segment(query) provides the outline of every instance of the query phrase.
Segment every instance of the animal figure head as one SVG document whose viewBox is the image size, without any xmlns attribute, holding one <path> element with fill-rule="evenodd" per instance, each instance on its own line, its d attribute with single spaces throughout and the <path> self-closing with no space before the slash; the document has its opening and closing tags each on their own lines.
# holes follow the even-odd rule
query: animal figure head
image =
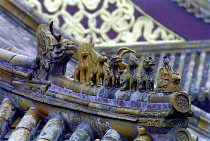
<svg viewBox="0 0 210 141">
<path fill-rule="evenodd" d="M 107 62 L 108 59 L 105 53 L 106 52 L 102 52 L 100 56 L 98 58 L 99 63 L 100 62 L 104 62 L 102 63 Z"/>
<path fill-rule="evenodd" d="M 43 78 L 47 80 L 51 79 L 55 74 L 65 74 L 66 69 L 66 65 L 72 56 L 75 48 L 74 43 L 66 39 L 61 40 L 61 35 L 58 35 L 54 33 L 53 26 L 53 22 L 51 22 L 50 26 L 50 30 L 46 25 L 39 25 L 36 36 L 37 40 L 37 56 L 35 60 L 34 59 L 35 65 L 34 70 L 35 74 L 34 77 L 39 79 Z"/>
<path fill-rule="evenodd" d="M 170 80 L 172 81 L 172 83 L 176 84 L 180 84 L 181 78 L 181 77 L 178 72 L 174 72 L 173 74 L 172 72 L 172 76 Z"/>
<path fill-rule="evenodd" d="M 58 35 L 54 33 L 53 26 L 53 22 L 51 22 L 50 26 L 50 30 L 47 26 L 48 25 L 41 25 L 37 28 L 37 32 L 36 36 L 37 40 L 37 49 L 38 53 L 37 56 L 38 58 L 41 57 L 47 60 L 51 60 L 54 62 L 58 62 L 65 58 L 65 57 L 69 55 L 73 55 L 74 52 L 73 51 L 75 48 L 74 43 L 70 41 L 65 39 L 63 40 L 61 40 L 61 35 Z"/>
<path fill-rule="evenodd" d="M 134 69 L 138 67 L 138 60 L 134 54 L 130 53 L 128 64 L 129 66 L 134 68 Z"/>
<path fill-rule="evenodd" d="M 122 48 L 121 48 L 117 51 L 115 55 L 112 56 L 110 61 L 109 64 L 110 65 L 113 67 L 120 68 L 118 69 L 123 70 L 127 68 L 127 64 L 124 63 L 122 58 L 125 53 L 131 52 L 136 53 L 134 50 L 124 47 Z M 120 55 L 119 53 L 123 50 L 124 50 Z"/>
<path fill-rule="evenodd" d="M 156 66 L 154 55 L 153 57 L 151 53 L 150 53 L 146 56 L 145 56 L 143 64 L 144 69 L 147 71 L 153 72 L 154 68 L 155 64 Z"/>
</svg>

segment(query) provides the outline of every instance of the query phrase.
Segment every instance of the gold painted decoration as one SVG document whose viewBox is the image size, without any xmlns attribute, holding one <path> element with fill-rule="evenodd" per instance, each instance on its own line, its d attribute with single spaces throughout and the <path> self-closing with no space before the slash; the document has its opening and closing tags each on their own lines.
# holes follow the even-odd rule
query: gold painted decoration
<svg viewBox="0 0 210 141">
<path fill-rule="evenodd" d="M 77 51 L 79 58 L 78 62 L 75 68 L 74 77 L 74 81 L 76 82 L 87 83 L 91 83 L 89 84 L 94 85 L 96 84 L 98 86 L 105 85 L 105 79 L 107 74 L 108 68 L 107 64 L 106 63 L 108 59 L 106 56 L 105 52 L 103 52 L 99 55 L 98 56 L 97 52 L 93 49 L 94 45 L 89 43 L 84 43 L 78 47 Z"/>
<path fill-rule="evenodd" d="M 32 7 L 49 19 L 54 21 L 56 25 L 58 25 L 65 31 L 71 34 L 78 40 L 85 42 L 92 42 L 95 44 L 104 44 L 109 43 L 115 44 L 120 42 L 129 43 L 139 42 L 140 37 L 147 42 L 153 42 L 159 40 L 163 41 L 178 40 L 184 40 L 184 39 L 155 20 L 147 14 L 139 7 L 129 0 L 102 0 L 104 1 L 96 0 L 43 0 L 43 2 L 36 0 L 23 0 L 26 2 Z M 116 37 L 109 37 L 110 33 L 116 34 Z M 135 15 L 136 12 L 142 16 L 136 17 Z"/>
<path fill-rule="evenodd" d="M 184 127 L 188 126 L 189 119 L 169 119 L 153 118 L 150 118 L 146 119 L 139 119 L 139 125 L 142 126 L 158 127 L 166 128 L 171 127 Z"/>
<path fill-rule="evenodd" d="M 159 68 L 159 69 L 157 73 L 157 84 L 156 91 L 159 92 L 170 92 L 181 91 L 181 87 L 180 83 L 181 81 L 181 77 L 179 73 L 178 72 L 174 72 L 172 68 L 169 64 L 169 60 L 166 55 L 163 60 L 164 66 L 164 67 Z"/>
<path fill-rule="evenodd" d="M 184 128 L 176 128 L 178 129 L 173 129 L 171 135 L 172 133 L 171 140 L 172 141 L 192 141 L 192 138 L 188 130 Z"/>
<path fill-rule="evenodd" d="M 141 127 L 139 130 L 139 136 L 133 141 L 153 141 L 153 139 L 151 135 L 147 133 L 146 128 L 145 127 Z"/>
</svg>

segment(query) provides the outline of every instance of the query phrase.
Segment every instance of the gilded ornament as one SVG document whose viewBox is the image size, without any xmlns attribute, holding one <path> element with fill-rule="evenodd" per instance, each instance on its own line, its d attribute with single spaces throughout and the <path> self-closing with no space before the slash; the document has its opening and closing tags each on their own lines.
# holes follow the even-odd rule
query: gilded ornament
<svg viewBox="0 0 210 141">
<path fill-rule="evenodd" d="M 175 128 L 177 129 L 173 129 L 171 135 L 172 133 L 171 140 L 174 141 L 192 141 L 192 138 L 188 130 L 184 128 Z"/>
<path fill-rule="evenodd" d="M 72 35 L 78 40 L 85 42 L 92 42 L 95 44 L 116 44 L 120 42 L 130 43 L 134 43 L 139 41 L 139 39 L 143 37 L 144 41 L 150 42 L 154 42 L 160 40 L 162 41 L 179 40 L 183 41 L 184 39 L 158 22 L 143 11 L 139 6 L 135 5 L 132 1 L 122 0 L 106 0 L 102 1 L 98 0 L 74 0 L 70 1 L 66 0 L 44 0 L 43 2 L 36 0 L 23 0 L 31 6 L 35 8 L 42 14 L 49 19 L 54 20 L 57 25 L 60 25 L 61 28 Z M 116 37 L 112 39 L 107 34 L 112 30 L 117 33 Z M 79 9 L 74 13 L 69 12 L 67 8 L 75 6 Z M 115 4 L 116 8 L 111 11 L 110 13 L 109 8 L 110 4 Z M 140 13 L 143 16 L 135 17 L 135 11 Z M 87 27 L 83 24 L 83 20 L 87 18 Z M 61 25 L 59 18 L 63 19 L 64 23 Z M 98 23 L 98 19 L 101 19 L 102 23 Z M 45 13 L 43 9 L 48 10 Z"/>
<path fill-rule="evenodd" d="M 167 56 L 165 56 L 163 60 L 164 66 L 165 67 L 163 67 L 158 70 L 157 77 L 157 84 L 156 91 L 159 92 L 170 92 L 181 91 L 180 80 L 181 82 L 181 77 L 178 72 L 174 72 L 172 68 L 169 64 L 169 60 Z"/>
<path fill-rule="evenodd" d="M 77 64 L 75 68 L 74 77 L 74 81 L 76 82 L 87 83 L 91 83 L 89 84 L 94 85 L 96 84 L 98 86 L 105 85 L 105 79 L 107 74 L 108 68 L 106 62 L 108 59 L 106 56 L 105 52 L 103 52 L 99 55 L 98 56 L 97 52 L 93 49 L 94 45 L 89 43 L 85 43 L 81 45 L 78 48 L 77 52 L 79 56 L 79 59 Z"/>
<path fill-rule="evenodd" d="M 153 141 L 153 140 L 152 136 L 148 133 L 147 132 L 145 127 L 141 127 L 139 130 L 139 136 L 133 141 Z"/>
</svg>

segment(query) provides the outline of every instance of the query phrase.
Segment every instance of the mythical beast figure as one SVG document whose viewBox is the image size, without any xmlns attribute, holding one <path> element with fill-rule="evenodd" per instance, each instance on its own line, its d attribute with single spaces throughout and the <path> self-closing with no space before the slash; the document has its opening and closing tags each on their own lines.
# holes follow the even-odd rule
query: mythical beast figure
<svg viewBox="0 0 210 141">
<path fill-rule="evenodd" d="M 114 82 L 112 82 L 112 86 L 107 85 L 109 86 L 106 87 L 119 88 L 120 86 L 120 76 L 124 71 L 127 67 L 127 64 L 123 62 L 123 59 L 122 58 L 125 53 L 129 52 L 136 53 L 134 50 L 124 47 L 120 48 L 116 53 L 116 55 L 113 55 L 110 60 L 109 65 L 111 74 L 110 72 L 109 74 L 113 75 L 110 77 L 115 77 L 113 78 Z M 120 55 L 119 53 L 123 50 L 124 50 Z M 112 79 L 108 79 L 111 81 L 112 81 Z M 110 82 L 107 82 L 107 84 L 109 83 L 110 85 Z"/>
<path fill-rule="evenodd" d="M 87 58 L 89 54 L 90 53 L 86 50 L 88 49 L 84 49 L 83 51 L 80 51 L 80 47 L 77 52 L 78 52 L 79 56 L 79 60 L 78 63 L 75 68 L 74 78 L 75 82 L 80 82 L 82 83 L 87 82 L 88 84 L 88 75 L 89 67 L 87 62 Z"/>
<path fill-rule="evenodd" d="M 47 80 L 51 80 L 54 75 L 59 74 L 65 75 L 67 62 L 70 60 L 74 52 L 73 50 L 75 49 L 74 43 L 66 39 L 61 40 L 61 35 L 57 35 L 54 33 L 53 26 L 53 22 L 51 22 L 50 26 L 50 30 L 46 25 L 40 25 L 37 29 L 36 37 L 37 39 L 37 55 L 35 60 L 34 61 L 34 78 Z"/>
<path fill-rule="evenodd" d="M 135 72 L 135 70 L 138 66 L 138 60 L 135 55 L 134 56 L 131 52 L 130 54 L 128 64 L 127 70 L 125 74 L 124 75 L 125 77 L 122 83 L 121 84 L 121 85 L 125 85 L 119 90 L 137 90 L 137 82 L 138 78 Z"/>
<path fill-rule="evenodd" d="M 90 85 L 95 85 L 100 86 L 105 84 L 105 78 L 107 74 L 108 68 L 107 64 L 105 63 L 108 59 L 106 56 L 105 52 L 102 52 L 101 55 L 98 55 L 93 49 L 94 45 L 89 43 L 85 43 L 81 45 L 78 48 L 77 52 L 79 56 L 78 64 L 77 64 L 75 69 L 74 78 L 75 82 L 79 82 L 83 83 L 84 82 L 92 84 Z"/>
<path fill-rule="evenodd" d="M 90 81 L 89 81 L 91 85 L 95 85 L 94 84 L 96 81 L 97 85 L 96 83 L 97 86 L 105 85 L 105 80 L 108 70 L 108 68 L 107 64 L 104 63 L 107 62 L 108 58 L 106 56 L 105 52 L 102 52 L 101 55 L 98 56 L 98 61 L 96 65 L 96 67 L 94 67 L 91 69 L 90 76 Z M 94 81 L 95 77 L 96 78 L 95 82 Z"/>
<path fill-rule="evenodd" d="M 143 64 L 143 68 L 141 77 L 138 78 L 138 88 L 140 92 L 145 92 L 154 91 L 154 78 L 153 73 L 154 67 L 156 63 L 155 64 L 155 59 L 150 53 L 146 56 L 145 56 Z"/>
</svg>

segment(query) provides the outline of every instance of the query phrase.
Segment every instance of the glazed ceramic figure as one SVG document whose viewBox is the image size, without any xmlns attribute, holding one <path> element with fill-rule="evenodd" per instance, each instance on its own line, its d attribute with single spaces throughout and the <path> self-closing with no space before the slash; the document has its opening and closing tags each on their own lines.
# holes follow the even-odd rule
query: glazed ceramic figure
<svg viewBox="0 0 210 141">
<path fill-rule="evenodd" d="M 94 49 L 93 50 L 94 45 L 90 43 L 85 43 L 81 45 L 78 48 L 77 52 L 79 56 L 79 59 L 77 64 L 75 68 L 74 76 L 74 80 L 75 82 L 88 83 L 92 85 L 96 85 L 95 84 L 98 86 L 104 85 L 105 81 L 105 78 L 107 74 L 108 68 L 106 62 L 108 59 L 106 56 L 105 52 L 103 52 L 99 55 L 96 53 Z"/>
<path fill-rule="evenodd" d="M 94 67 L 90 67 L 89 70 L 90 68 L 89 75 L 89 83 L 92 85 L 96 84 L 98 86 L 105 85 L 105 80 L 108 70 L 107 64 L 106 63 L 108 59 L 106 56 L 105 52 L 102 52 L 101 55 L 98 56 L 97 61 L 97 62 Z"/>
<path fill-rule="evenodd" d="M 163 67 L 158 70 L 157 77 L 157 86 L 156 91 L 159 92 L 168 92 L 181 91 L 180 80 L 181 82 L 181 77 L 178 72 L 174 72 L 170 65 L 169 64 L 169 60 L 166 55 L 163 60 L 164 66 L 165 67 Z"/>
<path fill-rule="evenodd" d="M 133 141 L 153 141 L 153 139 L 151 135 L 146 132 L 146 128 L 142 127 L 139 129 L 139 137 L 138 137 Z"/>
<path fill-rule="evenodd" d="M 74 52 L 73 51 L 75 48 L 74 43 L 66 39 L 61 39 L 61 35 L 57 35 L 54 33 L 53 26 L 53 22 L 51 22 L 50 26 L 50 30 L 46 25 L 39 25 L 36 36 L 37 40 L 37 52 L 38 52 L 35 60 L 34 61 L 34 78 L 38 79 L 51 80 L 54 75 L 59 74 L 65 75 L 67 62 L 70 60 Z"/>
<path fill-rule="evenodd" d="M 151 55 L 151 54 L 147 54 L 149 55 L 145 56 L 143 64 L 143 67 L 142 76 L 138 78 L 138 88 L 140 92 L 146 92 L 153 91 L 154 89 L 154 80 L 153 73 L 154 67 L 156 63 L 155 64 L 155 60 L 154 56 Z"/>
<path fill-rule="evenodd" d="M 109 69 L 107 74 L 106 79 L 105 85 L 107 88 L 111 88 L 113 86 L 112 83 L 113 81 L 114 83 L 114 76 L 111 70 L 111 66 L 108 66 Z"/>
<path fill-rule="evenodd" d="M 80 59 L 80 60 L 76 66 L 74 78 L 75 80 L 75 82 L 79 82 L 80 81 L 81 83 L 88 82 L 88 73 L 89 67 L 87 62 L 87 58 L 89 54 L 85 48 L 83 52 L 81 52 Z"/>
<path fill-rule="evenodd" d="M 122 85 L 124 86 L 120 89 L 123 90 L 137 90 L 137 80 L 138 78 L 135 72 L 135 70 L 138 66 L 138 61 L 136 57 L 136 56 L 131 53 L 130 54 L 130 55 L 128 63 L 127 71 L 125 75 L 125 78 L 121 84 Z"/>
<path fill-rule="evenodd" d="M 115 88 L 119 88 L 120 86 L 120 76 L 123 70 L 127 68 L 127 65 L 128 64 L 124 63 L 122 58 L 124 54 L 129 52 L 136 53 L 135 51 L 125 47 L 121 48 L 116 52 L 116 55 L 113 55 L 110 60 L 109 65 L 111 68 L 114 78 L 114 82 L 112 84 L 114 85 L 111 87 Z M 125 50 L 120 54 L 118 53 L 123 50 Z"/>
<path fill-rule="evenodd" d="M 108 58 L 106 56 L 105 52 L 102 52 L 100 56 L 98 57 L 97 70 L 96 80 L 97 82 L 97 86 L 104 85 L 105 81 L 105 77 L 107 74 L 107 67 L 105 67 L 105 62 L 107 62 Z"/>
</svg>

